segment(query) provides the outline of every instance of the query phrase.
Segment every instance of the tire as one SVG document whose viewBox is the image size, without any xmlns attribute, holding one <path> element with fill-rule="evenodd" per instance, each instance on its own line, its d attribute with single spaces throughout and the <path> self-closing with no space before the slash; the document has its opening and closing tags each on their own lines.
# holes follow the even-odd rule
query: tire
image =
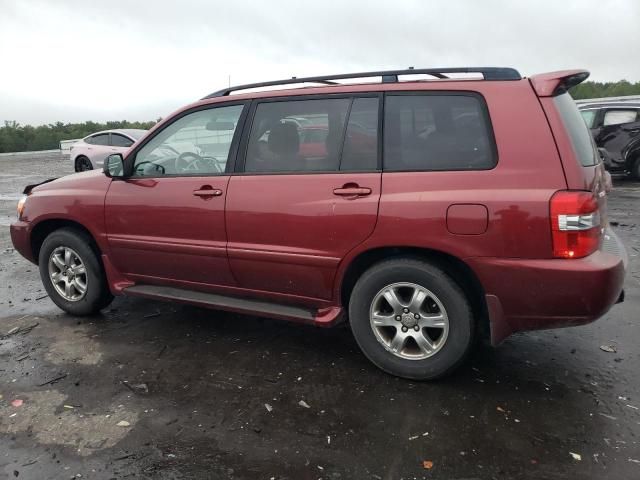
<svg viewBox="0 0 640 480">
<path fill-rule="evenodd" d="M 639 157 L 634 160 L 633 165 L 631 172 L 631 176 L 633 180 L 640 181 L 640 157 Z"/>
<path fill-rule="evenodd" d="M 104 270 L 92 238 L 84 232 L 70 228 L 62 228 L 53 232 L 46 237 L 39 252 L 39 270 L 44 287 L 52 301 L 61 309 L 71 314 L 79 316 L 91 315 L 98 312 L 110 304 L 113 298 L 109 290 Z M 58 279 L 57 288 L 54 284 L 54 278 Z M 71 285 L 67 291 L 65 288 L 67 284 Z M 65 292 L 70 294 L 65 298 Z M 81 291 L 84 284 L 84 292 Z"/>
<path fill-rule="evenodd" d="M 89 159 L 88 157 L 81 155 L 76 158 L 74 163 L 75 171 L 78 172 L 86 171 L 91 170 L 93 169 L 93 165 Z"/>
<path fill-rule="evenodd" d="M 367 358 L 382 370 L 395 376 L 415 380 L 431 380 L 448 375 L 463 362 L 474 340 L 475 324 L 469 301 L 459 285 L 441 269 L 430 263 L 416 258 L 397 258 L 378 263 L 361 275 L 352 292 L 349 304 L 349 319 L 352 331 L 359 346 Z M 389 290 L 393 290 L 400 304 L 410 311 L 394 309 L 387 299 Z M 408 339 L 399 350 L 396 334 Z M 417 296 L 415 302 L 410 301 L 416 291 L 421 291 L 424 298 Z M 372 312 L 377 314 L 378 326 L 374 326 L 371 317 Z M 425 325 L 430 325 L 438 328 L 430 328 Z"/>
</svg>

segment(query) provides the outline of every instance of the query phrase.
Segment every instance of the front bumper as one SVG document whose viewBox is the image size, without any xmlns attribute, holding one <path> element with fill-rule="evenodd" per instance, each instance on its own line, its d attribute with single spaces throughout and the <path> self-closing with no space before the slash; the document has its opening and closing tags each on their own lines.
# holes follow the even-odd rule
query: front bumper
<svg viewBox="0 0 640 480">
<path fill-rule="evenodd" d="M 589 256 L 581 259 L 528 259 L 478 258 L 468 259 L 469 263 L 478 276 L 485 290 L 491 325 L 491 339 L 493 344 L 497 344 L 511 334 L 520 331 L 555 328 L 585 324 L 601 318 L 621 297 L 628 258 L 625 249 L 614 232 L 607 230 L 601 249 Z"/>
<path fill-rule="evenodd" d="M 31 231 L 30 224 L 19 220 L 10 225 L 10 231 L 11 239 L 15 249 L 24 257 L 34 263 L 38 261 L 34 258 L 30 240 L 30 233 Z"/>
</svg>

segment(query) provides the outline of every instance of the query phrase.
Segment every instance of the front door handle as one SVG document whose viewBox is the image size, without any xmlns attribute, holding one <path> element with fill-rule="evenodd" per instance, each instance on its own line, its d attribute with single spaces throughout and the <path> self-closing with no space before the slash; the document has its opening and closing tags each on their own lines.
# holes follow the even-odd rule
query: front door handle
<svg viewBox="0 0 640 480">
<path fill-rule="evenodd" d="M 203 198 L 208 198 L 216 196 L 221 196 L 223 192 L 219 189 L 215 189 L 209 185 L 205 185 L 198 189 L 193 191 L 193 195 Z"/>
<path fill-rule="evenodd" d="M 371 188 L 365 187 L 361 187 L 356 184 L 344 184 L 341 188 L 337 188 L 333 190 L 334 195 L 346 197 L 358 197 L 370 195 L 372 192 Z"/>
</svg>

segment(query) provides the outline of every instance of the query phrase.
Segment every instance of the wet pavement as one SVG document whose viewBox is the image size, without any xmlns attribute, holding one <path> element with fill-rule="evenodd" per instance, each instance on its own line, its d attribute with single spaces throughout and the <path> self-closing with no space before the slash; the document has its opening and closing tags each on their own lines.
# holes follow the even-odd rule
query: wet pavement
<svg viewBox="0 0 640 480">
<path fill-rule="evenodd" d="M 14 217 L 16 199 L 24 185 L 71 172 L 70 162 L 58 155 L 0 158 L 0 471 L 10 478 L 27 479 L 113 478 L 336 479 L 503 479 L 640 479 L 640 323 L 638 319 L 640 264 L 640 183 L 618 179 L 610 198 L 610 219 L 631 255 L 624 302 L 594 324 L 569 329 L 521 334 L 511 337 L 497 349 L 478 346 L 465 366 L 450 378 L 433 383 L 415 383 L 386 375 L 365 360 L 346 326 L 330 330 L 141 299 L 118 298 L 102 315 L 77 319 L 58 310 L 45 294 L 36 268 L 13 251 L 7 226 Z"/>
</svg>

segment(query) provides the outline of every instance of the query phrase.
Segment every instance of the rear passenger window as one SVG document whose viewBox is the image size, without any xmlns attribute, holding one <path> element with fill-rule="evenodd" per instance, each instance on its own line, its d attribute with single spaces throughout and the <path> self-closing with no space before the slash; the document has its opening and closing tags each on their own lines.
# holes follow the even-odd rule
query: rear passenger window
<svg viewBox="0 0 640 480">
<path fill-rule="evenodd" d="M 357 98 L 353 101 L 346 132 L 340 168 L 343 171 L 372 171 L 377 169 L 378 131 L 378 115 L 379 103 L 378 98 Z"/>
<path fill-rule="evenodd" d="M 87 143 L 89 143 L 95 145 L 108 146 L 109 144 L 109 135 L 108 133 L 106 134 L 101 134 L 95 135 L 89 138 Z"/>
<path fill-rule="evenodd" d="M 245 167 L 245 172 L 292 172 L 337 171 L 339 167 L 341 146 L 347 112 L 351 99 L 318 99 L 314 100 L 280 101 L 261 103 L 257 106 L 248 143 Z"/>
<path fill-rule="evenodd" d="M 384 170 L 401 171 L 481 170 L 495 167 L 497 160 L 495 145 L 484 103 L 476 95 L 434 94 L 411 94 L 409 95 L 387 95 L 385 102 L 384 152 Z"/>
</svg>

